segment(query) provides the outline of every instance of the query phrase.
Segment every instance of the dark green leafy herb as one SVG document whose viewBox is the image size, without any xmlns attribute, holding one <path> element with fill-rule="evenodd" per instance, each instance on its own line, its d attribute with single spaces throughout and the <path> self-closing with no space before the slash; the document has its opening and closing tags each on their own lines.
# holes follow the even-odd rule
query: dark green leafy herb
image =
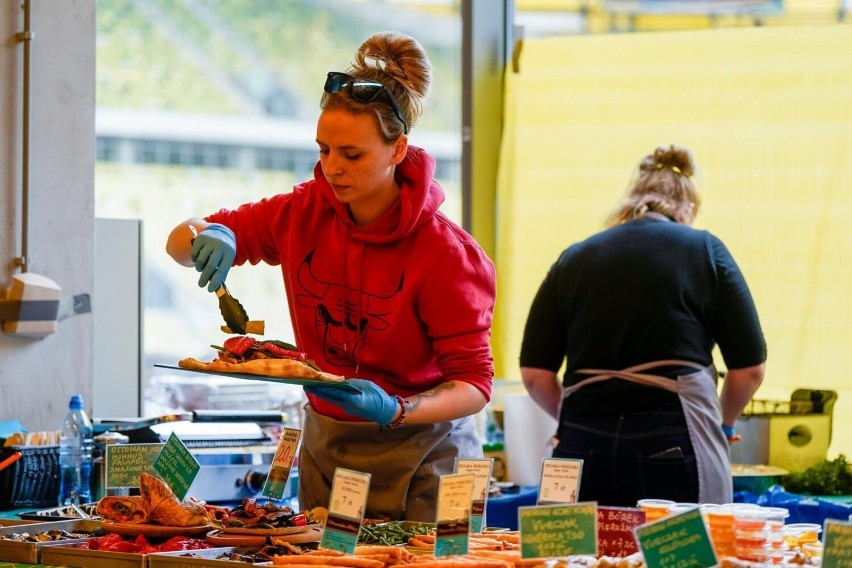
<svg viewBox="0 0 852 568">
<path fill-rule="evenodd" d="M 781 482 L 785 490 L 794 493 L 817 495 L 852 495 L 852 471 L 845 455 L 841 454 L 833 460 L 825 460 L 810 467 L 803 471 L 789 474 L 781 478 Z"/>
</svg>

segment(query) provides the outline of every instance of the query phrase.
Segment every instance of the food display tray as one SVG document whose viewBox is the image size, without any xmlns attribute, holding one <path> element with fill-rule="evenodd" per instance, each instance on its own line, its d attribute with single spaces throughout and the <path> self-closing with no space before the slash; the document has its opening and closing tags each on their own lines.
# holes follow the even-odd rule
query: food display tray
<svg viewBox="0 0 852 568">
<path fill-rule="evenodd" d="M 0 519 L 0 528 L 7 527 L 26 525 L 42 522 L 46 522 L 43 520 L 41 521 L 25 519 Z"/>
<path fill-rule="evenodd" d="M 71 506 L 63 506 L 45 509 L 21 512 L 16 515 L 22 519 L 35 520 L 42 522 L 64 520 L 77 520 L 85 518 Z M 99 517 L 96 510 L 97 502 L 78 505 L 78 508 L 91 517 Z"/>
<path fill-rule="evenodd" d="M 215 376 L 236 378 L 249 380 L 288 384 L 303 386 L 313 386 L 320 385 L 331 388 L 337 388 L 357 393 L 360 392 L 357 387 L 352 384 L 345 381 L 327 381 L 294 377 L 276 377 L 261 375 L 241 373 L 208 371 L 200 369 L 190 369 L 177 366 L 161 364 L 154 364 L 155 367 L 185 372 L 206 374 Z"/>
<path fill-rule="evenodd" d="M 62 541 L 24 542 L 9 540 L 0 538 L 0 561 L 36 564 L 40 562 L 41 552 L 45 546 L 54 544 L 77 543 L 86 539 L 71 539 Z M 100 528 L 100 520 L 66 520 L 11 526 L 0 528 L 0 535 L 6 535 L 25 532 L 32 534 L 54 530 L 62 530 L 70 532 L 79 531 L 94 531 Z"/>
<path fill-rule="evenodd" d="M 217 558 L 223 554 L 232 552 L 245 553 L 256 551 L 259 547 L 220 547 L 209 549 L 155 553 L 148 555 L 148 568 L 187 568 L 233 566 L 237 565 L 270 566 L 272 562 L 260 562 L 251 564 L 242 561 Z M 189 553 L 193 556 L 185 556 Z"/>
<path fill-rule="evenodd" d="M 49 565 L 67 566 L 81 568 L 146 568 L 148 555 L 135 553 L 113 552 L 94 550 L 86 548 L 79 548 L 81 542 L 63 541 L 46 543 L 41 549 L 41 563 Z"/>
</svg>

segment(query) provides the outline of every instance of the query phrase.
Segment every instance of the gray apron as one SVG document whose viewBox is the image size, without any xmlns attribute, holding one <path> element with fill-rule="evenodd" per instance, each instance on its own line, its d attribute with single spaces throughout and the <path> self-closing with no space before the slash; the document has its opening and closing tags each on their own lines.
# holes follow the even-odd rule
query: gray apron
<svg viewBox="0 0 852 568">
<path fill-rule="evenodd" d="M 593 375 L 576 384 L 563 388 L 563 400 L 583 386 L 614 378 L 618 378 L 651 387 L 661 388 L 678 395 L 687 423 L 690 439 L 694 449 L 699 481 L 699 503 L 729 503 L 734 499 L 730 466 L 730 451 L 728 442 L 721 428 L 722 421 L 721 408 L 716 388 L 717 374 L 714 366 L 705 366 L 693 362 L 678 360 L 662 360 L 642 364 L 619 371 L 588 369 L 577 370 L 577 373 Z M 697 370 L 693 373 L 678 377 L 677 380 L 642 372 L 658 366 L 687 366 Z"/>
<path fill-rule="evenodd" d="M 483 456 L 482 446 L 472 417 L 433 424 L 404 424 L 396 429 L 382 428 L 375 423 L 340 421 L 318 413 L 308 403 L 305 407 L 305 421 L 299 459 L 299 504 L 302 509 L 310 509 L 318 506 L 327 507 L 335 469 L 340 467 L 371 474 L 365 518 L 434 522 L 436 517 L 436 500 L 440 475 L 453 473 L 456 457 L 479 458 Z"/>
</svg>

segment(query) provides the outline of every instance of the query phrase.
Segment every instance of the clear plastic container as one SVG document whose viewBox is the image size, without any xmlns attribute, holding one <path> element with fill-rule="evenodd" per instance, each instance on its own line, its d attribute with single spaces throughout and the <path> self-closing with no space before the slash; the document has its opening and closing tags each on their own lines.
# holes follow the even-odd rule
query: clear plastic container
<svg viewBox="0 0 852 568">
<path fill-rule="evenodd" d="M 768 552 L 768 561 L 774 564 L 778 564 L 785 561 L 785 556 L 786 552 L 783 548 L 779 548 L 774 546 L 770 546 Z"/>
<path fill-rule="evenodd" d="M 803 545 L 815 542 L 817 542 L 822 531 L 822 527 L 818 524 L 812 523 L 795 523 L 784 526 L 784 542 L 792 549 L 796 549 L 800 550 Z"/>
<path fill-rule="evenodd" d="M 802 551 L 806 557 L 813 559 L 821 558 L 823 551 L 823 543 L 818 541 L 807 543 L 801 546 Z"/>
<path fill-rule="evenodd" d="M 672 506 L 675 505 L 675 501 L 661 499 L 642 499 L 637 502 L 637 506 L 646 513 L 646 522 L 652 522 L 669 516 Z"/>
<path fill-rule="evenodd" d="M 734 524 L 733 508 L 728 505 L 717 505 L 705 509 L 705 514 L 708 526 L 712 528 L 733 530 Z"/>
<path fill-rule="evenodd" d="M 767 523 L 768 513 L 767 508 L 750 505 L 742 505 L 733 507 L 734 525 L 735 529 L 747 531 L 756 531 L 763 530 Z"/>
<path fill-rule="evenodd" d="M 706 506 L 702 505 L 702 510 L 705 517 L 705 521 L 708 529 L 708 533 L 717 556 L 720 558 L 724 556 L 734 556 L 735 552 L 734 541 L 736 532 L 734 528 L 734 520 L 732 507 L 728 505 L 720 505 Z"/>
<path fill-rule="evenodd" d="M 750 548 L 761 547 L 767 543 L 768 531 L 764 530 L 744 531 L 746 530 L 735 530 L 734 543 L 736 547 Z"/>
<path fill-rule="evenodd" d="M 680 514 L 685 512 L 693 510 L 699 507 L 699 505 L 695 503 L 675 503 L 669 507 L 669 515 L 675 515 Z"/>
<path fill-rule="evenodd" d="M 768 562 L 772 556 L 772 549 L 770 545 L 765 544 L 761 546 L 749 547 L 736 547 L 736 557 L 741 560 L 752 562 Z"/>
<path fill-rule="evenodd" d="M 781 548 L 784 543 L 784 528 L 785 522 L 790 514 L 786 508 L 778 507 L 766 507 L 767 514 L 766 527 L 769 532 L 768 539 L 771 544 L 776 548 Z"/>
</svg>

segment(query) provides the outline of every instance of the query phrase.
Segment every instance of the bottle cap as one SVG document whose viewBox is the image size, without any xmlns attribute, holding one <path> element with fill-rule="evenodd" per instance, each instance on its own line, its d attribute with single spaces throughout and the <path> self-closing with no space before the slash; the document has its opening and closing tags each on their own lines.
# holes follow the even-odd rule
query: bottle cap
<svg viewBox="0 0 852 568">
<path fill-rule="evenodd" d="M 73 394 L 69 402 L 69 409 L 78 410 L 82 410 L 84 406 L 83 399 L 82 395 L 78 394 Z"/>
</svg>

